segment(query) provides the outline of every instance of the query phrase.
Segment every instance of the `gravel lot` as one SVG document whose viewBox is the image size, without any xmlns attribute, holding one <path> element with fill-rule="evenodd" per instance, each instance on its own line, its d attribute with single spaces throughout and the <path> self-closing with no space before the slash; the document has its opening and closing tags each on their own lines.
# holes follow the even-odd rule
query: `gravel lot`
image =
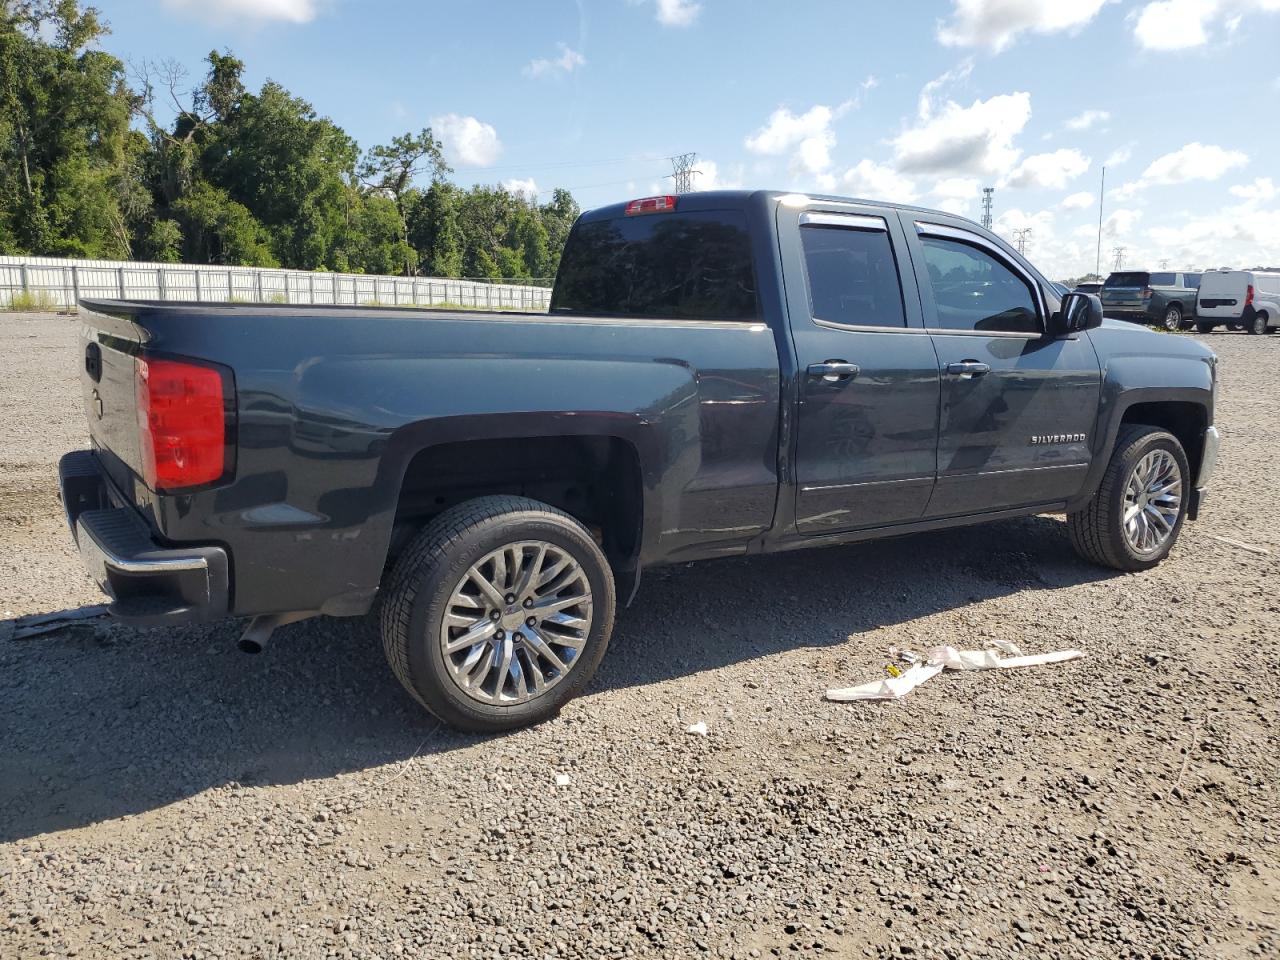
<svg viewBox="0 0 1280 960">
<path fill-rule="evenodd" d="M 1057 518 L 1037 518 L 877 544 L 660 571 L 648 575 L 589 694 L 541 728 L 485 739 L 444 730 L 410 703 L 383 662 L 371 621 L 316 621 L 282 629 L 257 659 L 237 652 L 235 625 L 140 631 L 95 624 L 23 641 L 8 638 L 12 617 L 98 602 L 64 531 L 54 486 L 56 457 L 83 442 L 74 319 L 0 314 L 0 568 L 0 957 L 624 957 L 628 956 L 1239 957 L 1280 955 L 1280 733 L 1277 729 L 1280 652 L 1274 568 L 1280 548 L 1279 337 L 1208 336 L 1222 358 L 1224 457 L 1204 519 L 1186 529 L 1172 560 L 1148 574 L 1119 575 L 1078 562 Z M 878 676 L 891 645 L 976 647 L 987 637 L 1014 640 L 1030 652 L 1079 645 L 1086 659 L 1021 672 L 942 675 L 898 704 L 827 704 L 822 691 Z M 1220 536 L 1268 549 L 1266 556 L 1215 539 Z M 684 732 L 699 719 L 710 727 L 705 738 Z"/>
</svg>

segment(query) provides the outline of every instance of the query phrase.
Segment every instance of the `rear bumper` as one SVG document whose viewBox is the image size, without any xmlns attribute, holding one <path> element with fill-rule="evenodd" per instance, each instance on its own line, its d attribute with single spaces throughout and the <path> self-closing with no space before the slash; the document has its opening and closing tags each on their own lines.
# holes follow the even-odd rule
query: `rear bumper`
<svg viewBox="0 0 1280 960">
<path fill-rule="evenodd" d="M 121 620 L 139 625 L 208 621 L 227 616 L 229 603 L 229 565 L 226 550 L 217 546 L 168 547 L 156 542 L 147 523 L 112 490 L 93 451 L 76 451 L 63 457 L 59 466 L 60 491 L 67 521 L 88 574 L 112 598 L 108 611 Z"/>
</svg>

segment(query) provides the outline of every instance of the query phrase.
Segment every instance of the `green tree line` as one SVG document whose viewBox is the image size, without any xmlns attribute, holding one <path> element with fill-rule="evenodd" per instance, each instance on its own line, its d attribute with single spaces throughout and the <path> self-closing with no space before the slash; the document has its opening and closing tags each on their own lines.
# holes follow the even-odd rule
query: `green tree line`
<svg viewBox="0 0 1280 960">
<path fill-rule="evenodd" d="M 580 209 L 568 191 L 556 190 L 547 204 L 488 185 L 464 189 L 451 182 L 440 142 L 428 127 L 362 152 L 355 140 L 309 104 L 270 79 L 255 93 L 243 83 L 244 63 L 228 52 L 208 54 L 204 78 L 192 86 L 176 63 L 144 64 L 127 71 L 124 62 L 102 49 L 107 27 L 96 9 L 71 0 L 0 0 L 0 253 L 260 266 L 366 273 L 488 278 L 554 277 L 565 238 Z"/>
</svg>

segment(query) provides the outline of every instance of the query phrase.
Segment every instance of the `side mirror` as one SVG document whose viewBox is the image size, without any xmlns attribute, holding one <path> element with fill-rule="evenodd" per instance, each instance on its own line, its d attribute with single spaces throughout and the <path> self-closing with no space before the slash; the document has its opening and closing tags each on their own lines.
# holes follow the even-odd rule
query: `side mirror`
<svg viewBox="0 0 1280 960">
<path fill-rule="evenodd" d="M 1101 326 L 1103 318 L 1103 310 L 1100 299 L 1097 295 L 1072 292 L 1062 297 L 1060 310 L 1051 317 L 1049 334 L 1057 338 Z"/>
</svg>

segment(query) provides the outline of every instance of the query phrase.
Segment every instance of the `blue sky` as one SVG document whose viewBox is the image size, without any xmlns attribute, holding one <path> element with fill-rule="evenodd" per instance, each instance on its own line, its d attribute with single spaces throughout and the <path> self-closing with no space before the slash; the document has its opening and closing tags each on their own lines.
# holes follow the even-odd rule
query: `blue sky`
<svg viewBox="0 0 1280 960">
<path fill-rule="evenodd" d="M 1053 275 L 1067 278 L 1093 269 L 1096 257 L 1099 175 L 1107 164 L 1102 272 L 1122 245 L 1127 267 L 1195 268 L 1280 262 L 1280 0 L 915 0 L 895 3 L 798 0 L 775 4 L 730 0 L 475 0 L 465 3 L 434 0 L 99 0 L 113 33 L 105 46 L 129 62 L 175 58 L 197 79 L 209 49 L 229 49 L 244 60 L 250 87 L 273 78 L 344 127 L 364 148 L 429 124 L 444 141 L 459 183 L 499 183 L 541 193 L 568 186 L 585 208 L 667 189 L 672 153 L 698 153 L 696 187 L 741 186 L 824 192 L 917 203 L 978 217 L 981 187 L 995 186 L 996 230 L 1006 235 L 1029 226 L 1028 256 Z"/>
</svg>

